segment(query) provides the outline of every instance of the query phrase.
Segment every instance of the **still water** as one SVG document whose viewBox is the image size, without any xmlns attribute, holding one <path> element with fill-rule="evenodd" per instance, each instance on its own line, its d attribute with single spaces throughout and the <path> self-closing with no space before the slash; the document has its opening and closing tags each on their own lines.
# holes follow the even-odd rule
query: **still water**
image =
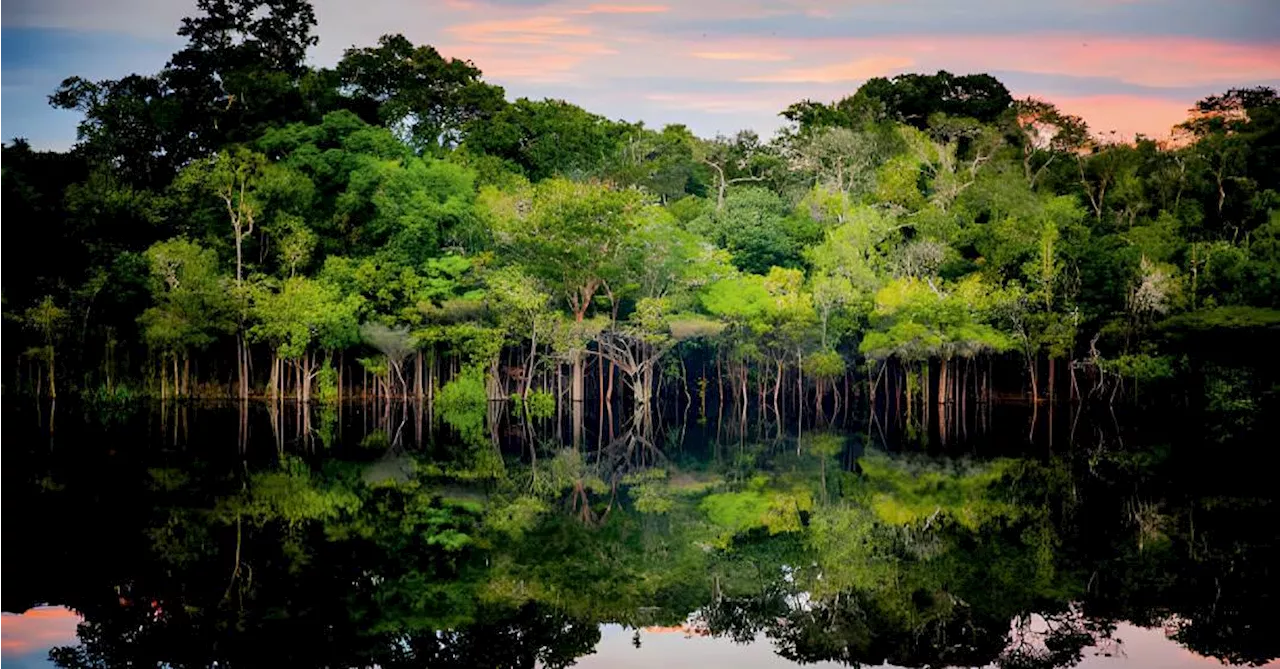
<svg viewBox="0 0 1280 669">
<path fill-rule="evenodd" d="M 786 667 L 797 665 L 984 668 L 1280 666 L 1280 531 L 1266 426 L 1247 416 L 1117 415 L 1109 410 L 980 408 L 945 430 L 885 415 L 792 420 L 683 406 L 641 422 L 592 414 L 577 446 L 565 417 L 526 421 L 494 409 L 474 415 L 435 416 L 412 403 L 299 410 L 292 405 L 51 406 L 10 402 L 4 413 L 2 661 L 6 667 L 229 666 L 352 667 Z"/>
</svg>

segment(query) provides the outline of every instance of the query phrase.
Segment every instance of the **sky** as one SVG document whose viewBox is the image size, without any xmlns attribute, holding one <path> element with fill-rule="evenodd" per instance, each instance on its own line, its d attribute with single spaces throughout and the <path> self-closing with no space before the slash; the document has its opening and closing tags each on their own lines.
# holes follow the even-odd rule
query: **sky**
<svg viewBox="0 0 1280 669">
<path fill-rule="evenodd" d="M 434 44 L 444 55 L 471 60 L 512 97 L 559 97 L 609 117 L 644 122 L 651 127 L 682 122 L 704 137 L 751 127 L 766 136 L 783 123 L 777 112 L 799 99 L 831 101 L 851 94 L 866 78 L 912 72 L 991 73 L 1004 82 L 1017 97 L 1037 96 L 1085 118 L 1096 132 L 1165 137 L 1197 99 L 1237 86 L 1280 85 L 1280 0 L 695 0 L 315 0 L 320 44 L 309 55 L 315 65 L 334 65 L 347 47 L 373 45 L 381 34 L 399 32 L 416 43 Z M 76 113 L 49 109 L 45 99 L 65 76 L 99 79 L 157 71 L 181 44 L 175 28 L 195 4 L 173 0 L 7 0 L 0 21 L 0 138 L 27 137 L 35 147 L 64 149 L 75 142 Z"/>
</svg>

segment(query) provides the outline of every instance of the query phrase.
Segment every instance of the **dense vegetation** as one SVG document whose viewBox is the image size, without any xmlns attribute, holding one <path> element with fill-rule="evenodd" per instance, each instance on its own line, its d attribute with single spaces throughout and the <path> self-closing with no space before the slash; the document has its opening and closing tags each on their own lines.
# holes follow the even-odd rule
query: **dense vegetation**
<svg viewBox="0 0 1280 669">
<path fill-rule="evenodd" d="M 68 78 L 49 100 L 83 115 L 77 147 L 65 153 L 35 151 L 19 139 L 3 149 L 4 212 L 12 241 L 4 278 L 5 392 L 52 396 L 70 391 L 97 398 L 267 397 L 330 402 L 355 394 L 462 402 L 515 398 L 521 408 L 590 398 L 643 410 L 663 395 L 784 411 L 836 412 L 859 396 L 892 398 L 898 412 L 989 399 L 998 393 L 1034 398 L 1125 397 L 1172 377 L 1203 378 L 1221 364 L 1252 363 L 1280 319 L 1280 99 L 1271 88 L 1233 90 L 1198 102 L 1173 143 L 1110 141 L 1044 100 L 1017 100 L 992 76 L 939 73 L 873 79 L 832 105 L 804 100 L 781 112 L 789 123 L 777 136 L 696 137 L 682 125 L 656 129 L 597 116 L 562 100 L 507 100 L 473 65 L 394 35 L 349 51 L 332 70 L 306 66 L 316 18 L 306 0 L 203 0 L 179 30 L 189 41 L 159 73 L 106 81 Z M 1228 375 L 1247 395 L 1272 391 L 1245 372 Z"/>
</svg>

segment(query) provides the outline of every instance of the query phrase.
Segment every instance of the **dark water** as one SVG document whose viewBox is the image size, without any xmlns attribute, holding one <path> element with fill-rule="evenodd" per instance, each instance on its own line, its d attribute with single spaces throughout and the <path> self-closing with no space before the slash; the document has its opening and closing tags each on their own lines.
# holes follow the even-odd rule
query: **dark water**
<svg viewBox="0 0 1280 669">
<path fill-rule="evenodd" d="M 1272 663 L 1280 654 L 1280 528 L 1267 419 L 1238 415 L 1117 414 L 1100 409 L 1000 407 L 954 418 L 944 431 L 887 417 L 791 422 L 668 407 L 665 415 L 643 425 L 591 415 L 576 449 L 565 417 L 526 423 L 484 412 L 438 417 L 411 405 L 270 411 L 263 405 L 96 407 L 8 403 L 3 422 L 3 663 L 7 666 L 503 667 L 507 666 L 672 667 L 860 666 L 1181 667 Z"/>
</svg>

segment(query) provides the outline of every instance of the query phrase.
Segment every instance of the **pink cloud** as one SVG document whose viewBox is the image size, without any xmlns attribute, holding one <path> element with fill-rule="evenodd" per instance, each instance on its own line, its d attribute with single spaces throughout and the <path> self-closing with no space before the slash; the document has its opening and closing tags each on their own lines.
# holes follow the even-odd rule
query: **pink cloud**
<svg viewBox="0 0 1280 669">
<path fill-rule="evenodd" d="M 670 11 L 670 7 L 663 5 L 627 5 L 605 4 L 593 4 L 584 8 L 572 11 L 572 13 L 579 14 L 643 14 L 664 13 Z"/>
<path fill-rule="evenodd" d="M 1083 96 L 1034 95 L 1051 101 L 1062 111 L 1080 116 L 1086 120 L 1093 134 L 1107 137 L 1114 131 L 1116 140 L 1130 141 L 1139 133 L 1155 139 L 1168 139 L 1172 127 L 1186 119 L 1189 104 L 1179 101 L 1133 95 L 1105 95 Z"/>
<path fill-rule="evenodd" d="M 518 19 L 489 21 L 463 24 L 449 28 L 448 32 L 466 42 L 506 44 L 540 44 L 550 42 L 560 38 L 586 36 L 593 32 L 589 26 L 574 24 L 564 17 L 554 16 L 532 16 Z"/>
<path fill-rule="evenodd" d="M 911 58 L 914 67 L 970 72 L 1008 70 L 1030 73 L 1105 78 L 1148 87 L 1174 87 L 1280 79 L 1280 44 L 1240 44 L 1184 37 L 1107 37 L 1083 34 L 1046 33 L 1022 35 L 904 35 L 887 37 L 810 39 L 762 38 L 756 41 L 756 48 L 777 50 L 795 55 L 798 60 L 826 60 L 831 53 L 841 53 L 853 58 Z M 829 69 L 839 72 L 841 62 L 812 65 L 813 70 Z"/>
<path fill-rule="evenodd" d="M 767 74 L 742 77 L 739 81 L 750 82 L 815 83 L 829 83 L 861 81 L 872 77 L 889 75 L 911 67 L 915 61 L 911 58 L 900 56 L 871 56 L 844 63 L 839 63 L 810 67 L 795 68 Z"/>
<path fill-rule="evenodd" d="M 578 92 L 577 101 L 610 115 L 629 114 L 640 108 L 712 114 L 768 132 L 781 123 L 774 114 L 799 99 L 835 99 L 851 93 L 866 79 L 909 71 L 1014 72 L 1025 74 L 1014 81 L 1047 82 L 1030 90 L 1013 90 L 1016 96 L 1036 94 L 1086 118 L 1095 130 L 1165 137 L 1171 125 L 1181 121 L 1193 100 L 1152 90 L 1106 95 L 1087 93 L 1100 88 L 1093 80 L 1151 89 L 1183 87 L 1213 88 L 1280 80 L 1280 43 L 1239 43 L 1191 37 L 1102 35 L 1077 32 L 1046 32 L 1026 34 L 906 34 L 871 37 L 794 38 L 713 31 L 702 35 L 663 31 L 646 16 L 676 15 L 688 21 L 728 16 L 736 18 L 810 14 L 818 22 L 831 5 L 813 0 L 788 0 L 784 3 L 744 0 L 728 8 L 716 0 L 682 5 L 661 0 L 559 0 L 526 8 L 504 6 L 502 19 L 478 19 L 481 14 L 457 14 L 437 24 L 446 39 L 431 40 L 451 55 L 473 60 L 492 79 L 524 94 L 563 96 Z M 489 0 L 445 0 L 455 7 L 492 7 Z M 676 91 L 665 91 L 653 81 L 670 81 Z M 1075 78 L 1061 85 L 1048 77 Z M 522 84 L 550 84 L 520 89 Z"/>
<path fill-rule="evenodd" d="M 776 62 L 793 60 L 791 56 L 783 53 L 761 51 L 757 52 L 749 51 L 696 51 L 688 54 L 692 57 L 707 60 L 731 61 L 766 62 Z"/>
<path fill-rule="evenodd" d="M 0 642 L 0 649 L 6 654 L 24 654 L 32 651 L 45 649 L 58 645 L 75 643 L 76 637 L 76 626 L 82 619 L 80 615 L 64 607 L 37 607 L 20 614 L 5 614 L 0 617 L 0 634 L 3 638 Z"/>
</svg>

